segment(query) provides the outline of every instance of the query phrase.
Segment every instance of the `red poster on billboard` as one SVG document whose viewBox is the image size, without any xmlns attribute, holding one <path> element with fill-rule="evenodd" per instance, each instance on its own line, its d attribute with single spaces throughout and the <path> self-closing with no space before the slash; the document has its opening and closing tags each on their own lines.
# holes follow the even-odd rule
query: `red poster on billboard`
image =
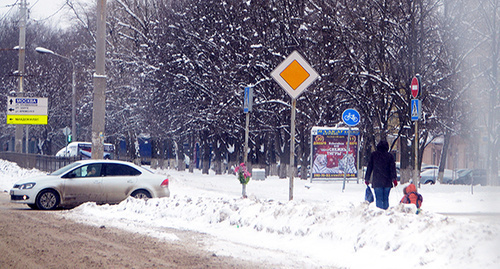
<svg viewBox="0 0 500 269">
<path fill-rule="evenodd" d="M 359 130 L 356 128 L 351 128 L 349 148 L 348 153 L 346 151 L 349 128 L 337 128 L 313 127 L 311 134 L 312 149 L 311 174 L 312 180 L 343 180 L 345 172 L 347 179 L 357 179 L 357 170 L 358 148 Z"/>
</svg>

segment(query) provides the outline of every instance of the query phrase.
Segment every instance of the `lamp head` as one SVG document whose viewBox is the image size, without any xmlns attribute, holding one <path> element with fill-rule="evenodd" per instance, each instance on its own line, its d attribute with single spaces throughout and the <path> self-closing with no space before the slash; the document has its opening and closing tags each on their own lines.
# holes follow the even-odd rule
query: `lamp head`
<svg viewBox="0 0 500 269">
<path fill-rule="evenodd" d="M 36 50 L 35 51 L 39 53 L 46 54 L 55 54 L 54 52 L 48 49 L 42 47 L 38 47 L 34 49 Z"/>
</svg>

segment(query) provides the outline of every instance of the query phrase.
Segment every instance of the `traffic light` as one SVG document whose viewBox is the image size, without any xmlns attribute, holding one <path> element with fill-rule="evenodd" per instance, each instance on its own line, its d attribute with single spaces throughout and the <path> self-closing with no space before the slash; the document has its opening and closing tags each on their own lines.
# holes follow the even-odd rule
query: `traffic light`
<svg viewBox="0 0 500 269">
<path fill-rule="evenodd" d="M 67 137 L 67 142 L 70 143 L 72 142 L 72 136 L 70 133 Z"/>
</svg>

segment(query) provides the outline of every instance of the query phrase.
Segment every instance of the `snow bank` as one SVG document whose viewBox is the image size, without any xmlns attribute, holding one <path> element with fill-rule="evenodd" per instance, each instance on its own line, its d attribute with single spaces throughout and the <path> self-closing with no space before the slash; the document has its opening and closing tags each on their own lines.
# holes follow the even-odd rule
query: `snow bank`
<svg viewBox="0 0 500 269">
<path fill-rule="evenodd" d="M 156 170 L 170 178 L 171 198 L 140 200 L 130 198 L 117 205 L 99 205 L 87 203 L 71 210 L 55 212 L 68 218 L 93 225 L 111 226 L 167 240 L 181 240 L 169 228 L 197 231 L 205 234 L 200 244 L 218 255 L 226 255 L 265 263 L 274 268 L 440 268 L 498 268 L 500 264 L 500 225 L 497 221 L 500 217 L 500 187 L 476 186 L 472 195 L 470 186 L 444 185 L 425 185 L 418 190 L 424 197 L 422 214 L 415 214 L 416 208 L 411 205 L 399 205 L 403 187 L 399 186 L 391 191 L 389 209 L 385 211 L 363 201 L 365 185 L 349 182 L 343 192 L 341 182 L 313 182 L 310 188 L 305 188 L 307 181 L 297 179 L 294 183 L 294 200 L 288 201 L 288 179 L 269 177 L 262 181 L 250 181 L 247 187 L 248 199 L 241 199 L 241 186 L 234 175 L 202 175 L 198 170 L 193 173 L 164 170 Z M 15 165 L 0 160 L 0 186 L 7 191 L 18 178 L 42 173 L 38 171 L 21 169 Z"/>
</svg>

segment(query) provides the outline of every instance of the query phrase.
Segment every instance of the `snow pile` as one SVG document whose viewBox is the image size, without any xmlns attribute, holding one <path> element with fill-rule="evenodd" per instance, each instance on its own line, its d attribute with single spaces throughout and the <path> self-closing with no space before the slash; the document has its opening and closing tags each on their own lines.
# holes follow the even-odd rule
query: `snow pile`
<svg viewBox="0 0 500 269">
<path fill-rule="evenodd" d="M 220 176 L 159 170 L 158 173 L 168 174 L 171 180 L 172 197 L 166 199 L 136 200 L 131 198 L 115 206 L 99 206 L 89 203 L 68 212 L 67 216 L 77 220 L 98 225 L 110 225 L 163 238 L 175 239 L 175 236 L 161 231 L 166 227 L 192 230 L 208 234 L 216 238 L 202 242 L 218 255 L 227 255 L 259 261 L 287 268 L 333 267 L 358 268 L 400 268 L 402 264 L 419 268 L 496 268 L 500 261 L 500 257 L 495 250 L 500 247 L 499 226 L 488 222 L 476 222 L 464 217 L 451 217 L 431 212 L 431 208 L 439 209 L 444 205 L 444 211 L 453 213 L 490 212 L 484 210 L 497 209 L 489 204 L 498 202 L 499 189 L 495 187 L 475 187 L 474 195 L 470 194 L 470 186 L 433 185 L 421 188 L 424 198 L 424 211 L 417 216 L 415 206 L 397 204 L 402 196 L 402 187 L 397 187 L 391 194 L 391 209 L 384 211 L 363 202 L 364 184 L 348 183 L 345 192 L 341 191 L 342 183 L 324 182 L 313 183 L 311 189 L 304 188 L 306 181 L 295 180 L 294 200 L 288 202 L 288 180 L 271 177 L 263 181 L 251 181 L 247 187 L 248 199 L 241 199 L 241 187 L 235 176 L 227 175 Z"/>
<path fill-rule="evenodd" d="M 363 202 L 346 210 L 337 210 L 334 203 L 328 202 L 320 203 L 300 201 L 283 202 L 268 200 L 251 199 L 175 196 L 168 199 L 154 199 L 143 201 L 130 198 L 116 206 L 97 206 L 90 202 L 64 214 L 77 220 L 90 223 L 100 220 L 97 225 L 110 224 L 122 228 L 168 239 L 175 239 L 175 236 L 154 232 L 164 227 L 187 229 L 207 233 L 234 244 L 253 248 L 244 252 L 234 251 L 216 242 L 204 242 L 219 255 L 229 255 L 281 264 L 284 268 L 299 263 L 298 269 L 304 265 L 313 266 L 330 266 L 352 268 L 369 268 L 375 264 L 381 266 L 375 268 L 397 268 L 404 264 L 411 267 L 434 268 L 496 268 L 495 264 L 500 264 L 498 253 L 500 227 L 496 225 L 477 223 L 464 219 L 449 217 L 425 211 L 419 215 L 415 215 L 415 206 L 399 205 L 384 211 Z M 272 260 L 273 252 L 282 252 L 282 257 L 278 260 Z M 251 252 L 251 256 L 245 255 Z"/>
<path fill-rule="evenodd" d="M 172 198 L 138 200 L 130 198 L 117 205 L 105 205 L 99 206 L 94 203 L 86 203 L 72 210 L 56 212 L 66 217 L 92 225 L 116 227 L 166 240 L 180 240 L 169 228 L 197 231 L 205 234 L 199 243 L 218 255 L 226 255 L 265 263 L 273 268 L 442 268 L 497 268 L 500 264 L 500 226 L 498 222 L 500 187 L 474 187 L 473 195 L 470 186 L 443 185 L 423 186 L 419 190 L 424 197 L 423 210 L 419 215 L 415 214 L 416 208 L 411 205 L 399 205 L 403 187 L 399 186 L 391 192 L 389 209 L 385 211 L 363 201 L 365 185 L 349 182 L 343 192 L 341 182 L 313 182 L 311 189 L 305 188 L 307 182 L 297 179 L 294 183 L 294 200 L 288 201 L 288 180 L 269 177 L 263 181 L 250 181 L 247 187 L 248 199 L 241 199 L 241 186 L 234 175 L 207 175 L 167 170 L 156 171 L 169 176 Z M 484 219 L 474 217 L 479 211 Z"/>
<path fill-rule="evenodd" d="M 21 168 L 15 163 L 10 162 L 6 161 L 0 159 L 0 192 L 8 192 L 12 187 L 14 183 L 21 179 L 27 178 L 34 177 L 46 174 L 45 172 L 42 172 L 36 169 L 29 170 Z"/>
</svg>

